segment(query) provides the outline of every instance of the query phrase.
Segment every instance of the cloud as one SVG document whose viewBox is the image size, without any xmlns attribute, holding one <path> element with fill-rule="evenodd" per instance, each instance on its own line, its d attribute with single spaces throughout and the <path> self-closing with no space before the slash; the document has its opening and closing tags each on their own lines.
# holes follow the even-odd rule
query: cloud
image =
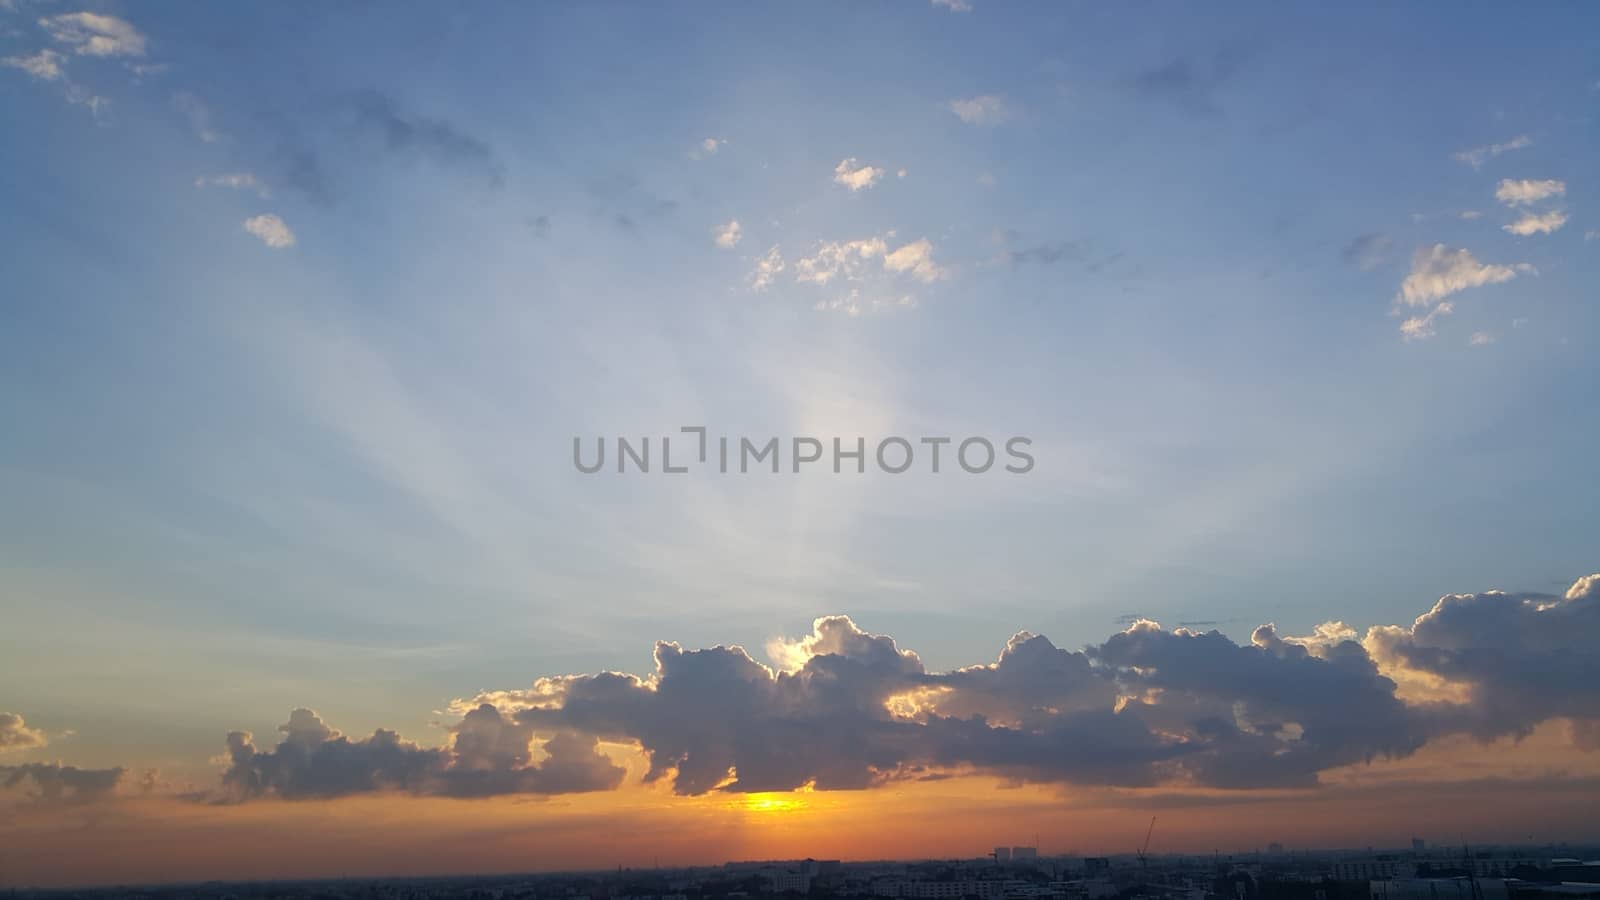
<svg viewBox="0 0 1600 900">
<path fill-rule="evenodd" d="M 1435 336 L 1436 332 L 1435 325 L 1436 320 L 1453 313 L 1454 308 L 1452 303 L 1447 301 L 1440 303 L 1423 315 L 1408 317 L 1402 322 L 1400 329 L 1403 339 L 1407 342 L 1426 339 Z"/>
<path fill-rule="evenodd" d="M 1600 657 L 1594 650 L 1596 636 L 1600 634 L 1600 573 L 1577 580 L 1563 595 L 1496 592 L 1446 595 L 1408 628 L 1389 626 L 1370 629 L 1363 643 L 1376 661 L 1403 678 L 1420 674 L 1457 690 L 1449 692 L 1465 698 L 1459 703 L 1439 702 L 1420 705 L 1419 711 L 1435 730 L 1464 730 L 1482 739 L 1529 733 L 1536 724 L 1554 718 L 1568 718 L 1591 724 L 1600 720 Z"/>
<path fill-rule="evenodd" d="M 245 230 L 258 238 L 269 248 L 280 249 L 291 247 L 296 244 L 296 237 L 287 224 L 275 214 L 268 213 L 254 216 L 242 223 Z"/>
<path fill-rule="evenodd" d="M 1010 118 L 1011 112 L 1003 97 L 996 95 L 981 95 L 968 98 L 951 100 L 948 105 L 949 109 L 962 121 L 970 125 L 981 126 L 994 126 L 1004 122 Z"/>
<path fill-rule="evenodd" d="M 222 799 L 238 802 L 267 797 L 295 800 L 387 792 L 460 797 L 478 797 L 508 794 L 560 794 L 616 788 L 626 772 L 600 753 L 595 738 L 564 732 L 552 733 L 542 746 L 543 758 L 535 763 L 532 748 L 535 738 L 533 727 L 502 715 L 494 706 L 482 705 L 468 711 L 451 731 L 451 742 L 444 748 L 424 748 L 387 729 L 377 729 L 370 737 L 352 740 L 326 724 L 315 712 L 304 708 L 293 710 L 288 721 L 278 729 L 285 735 L 273 750 L 259 750 L 248 732 L 231 732 L 226 739 L 228 766 L 222 777 Z"/>
<path fill-rule="evenodd" d="M 214 143 L 222 139 L 223 135 L 213 127 L 209 107 L 201 100 L 190 92 L 177 92 L 172 97 L 173 106 L 189 120 L 191 131 L 205 143 Z"/>
<path fill-rule="evenodd" d="M 20 714 L 0 711 L 0 753 L 33 749 L 46 746 L 49 741 L 42 731 L 28 727 Z"/>
<path fill-rule="evenodd" d="M 1386 234 L 1374 232 L 1358 236 L 1347 245 L 1342 254 L 1344 261 L 1364 272 L 1372 270 L 1388 262 L 1393 248 L 1393 242 Z"/>
<path fill-rule="evenodd" d="M 391 98 L 377 91 L 364 91 L 353 98 L 352 104 L 358 123 L 381 138 L 382 145 L 388 152 L 425 158 L 438 164 L 476 172 L 485 178 L 490 187 L 500 187 L 504 180 L 503 168 L 487 143 L 463 132 L 444 120 L 407 114 L 399 111 Z"/>
<path fill-rule="evenodd" d="M 874 186 L 885 174 L 883 169 L 863 164 L 859 165 L 854 157 L 843 160 L 835 167 L 833 181 L 846 187 L 853 192 Z"/>
<path fill-rule="evenodd" d="M 1218 632 L 1167 631 L 1143 619 L 1099 645 L 1071 652 L 1027 631 L 1013 636 L 994 663 L 936 673 L 888 636 L 866 632 L 845 616 L 820 617 L 802 639 L 769 642 L 770 668 L 735 646 L 690 651 L 668 641 L 656 644 L 656 670 L 648 676 L 608 673 L 541 678 L 527 690 L 494 692 L 456 703 L 456 709 L 493 708 L 534 730 L 561 729 L 606 741 L 637 742 L 649 760 L 646 781 L 669 780 L 677 793 L 860 788 L 941 772 L 979 772 L 1027 782 L 1123 786 L 1174 784 L 1230 789 L 1312 786 L 1329 769 L 1414 753 L 1432 739 L 1458 733 L 1486 739 L 1527 732 L 1544 720 L 1572 718 L 1574 736 L 1589 736 L 1600 717 L 1600 659 L 1590 651 L 1600 632 L 1600 574 L 1581 579 L 1563 596 L 1488 594 L 1447 596 L 1410 627 L 1376 626 L 1364 638 L 1344 623 L 1328 622 L 1303 637 L 1282 635 L 1271 624 L 1260 626 L 1243 645 Z M 1459 700 L 1409 700 L 1400 687 L 1423 675 L 1460 686 Z"/>
<path fill-rule="evenodd" d="M 749 279 L 752 291 L 764 291 L 773 284 L 777 276 L 785 270 L 785 263 L 782 257 L 778 246 L 774 245 L 758 259 Z"/>
<path fill-rule="evenodd" d="M 1144 98 L 1172 104 L 1186 111 L 1205 116 L 1219 116 L 1223 112 L 1215 97 L 1216 91 L 1234 76 L 1255 53 L 1255 49 L 1244 45 L 1229 45 L 1218 50 L 1205 59 L 1198 60 L 1188 57 L 1177 58 L 1134 74 L 1129 83 L 1133 91 Z"/>
<path fill-rule="evenodd" d="M 1470 166 L 1475 169 L 1479 168 L 1485 161 L 1512 150 L 1521 149 L 1532 146 L 1533 142 L 1529 137 L 1522 135 L 1513 138 L 1506 142 L 1477 147 L 1452 154 L 1452 159 Z"/>
<path fill-rule="evenodd" d="M 143 56 L 145 52 L 145 38 L 129 22 L 113 16 L 88 12 L 76 12 L 39 19 L 39 25 L 57 42 L 71 46 L 76 54 L 102 57 L 125 56 Z"/>
<path fill-rule="evenodd" d="M 1451 295 L 1467 289 L 1511 280 L 1521 273 L 1533 271 L 1527 264 L 1505 265 L 1486 264 L 1479 261 L 1466 249 L 1451 249 L 1440 243 L 1431 247 L 1418 249 L 1413 256 L 1411 271 L 1403 281 L 1395 299 L 1396 306 L 1426 308 Z"/>
<path fill-rule="evenodd" d="M 884 257 L 884 268 L 891 272 L 907 272 L 920 281 L 927 283 L 948 277 L 948 270 L 936 264 L 932 259 L 933 247 L 926 237 L 902 246 Z"/>
<path fill-rule="evenodd" d="M 45 48 L 30 56 L 12 56 L 0 58 L 0 66 L 19 69 L 36 79 L 44 81 L 58 81 L 64 77 L 63 66 L 64 57 L 55 51 Z"/>
<path fill-rule="evenodd" d="M 716 154 L 720 148 L 726 141 L 722 139 L 708 137 L 701 141 L 689 155 L 691 159 L 699 160 Z"/>
<path fill-rule="evenodd" d="M 836 241 L 822 243 L 812 256 L 799 259 L 795 262 L 796 280 L 825 286 L 837 278 L 858 279 L 870 260 L 883 257 L 888 250 L 884 237 L 873 237 L 842 242 Z"/>
<path fill-rule="evenodd" d="M 114 793 L 126 770 L 120 767 L 105 769 L 83 769 L 58 763 L 30 763 L 13 766 L 0 766 L 0 791 L 19 791 L 25 801 L 42 804 L 71 804 L 91 802 L 107 798 Z"/>
<path fill-rule="evenodd" d="M 925 238 L 904 244 L 890 251 L 888 240 L 895 235 L 891 232 L 884 235 L 847 241 L 834 241 L 821 243 L 813 255 L 795 260 L 796 282 L 825 286 L 838 281 L 861 281 L 880 271 L 890 275 L 908 273 L 917 280 L 928 283 L 949 277 L 949 271 L 933 260 L 934 246 Z"/>
<path fill-rule="evenodd" d="M 251 173 L 233 173 L 211 176 L 197 176 L 194 183 L 197 188 L 218 187 L 240 190 L 251 190 L 255 192 L 261 197 L 265 198 L 271 196 L 265 185 Z"/>
<path fill-rule="evenodd" d="M 945 8 L 954 13 L 970 12 L 972 7 L 968 0 L 931 0 L 932 6 Z"/>
<path fill-rule="evenodd" d="M 1563 210 L 1551 210 L 1543 213 L 1528 213 L 1515 221 L 1501 227 L 1504 231 L 1521 236 L 1530 236 L 1536 234 L 1549 234 L 1558 230 L 1568 222 L 1568 215 Z"/>
<path fill-rule="evenodd" d="M 1470 346 L 1485 346 L 1495 343 L 1496 338 L 1492 333 L 1481 331 L 1473 333 L 1469 338 L 1468 342 Z"/>
<path fill-rule="evenodd" d="M 727 249 L 737 246 L 742 237 L 742 228 L 737 219 L 732 219 L 727 222 L 716 226 L 712 230 L 716 246 Z"/>
<path fill-rule="evenodd" d="M 1565 182 L 1553 179 L 1535 180 L 1523 179 L 1519 180 L 1503 179 L 1498 184 L 1495 195 L 1496 199 L 1508 206 L 1525 205 L 1533 203 L 1552 197 L 1564 195 L 1566 188 Z"/>
</svg>

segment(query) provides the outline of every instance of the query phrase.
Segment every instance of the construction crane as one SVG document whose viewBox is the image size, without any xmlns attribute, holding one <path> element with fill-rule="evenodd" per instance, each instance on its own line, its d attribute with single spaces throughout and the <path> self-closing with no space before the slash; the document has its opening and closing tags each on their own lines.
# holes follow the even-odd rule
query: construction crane
<svg viewBox="0 0 1600 900">
<path fill-rule="evenodd" d="M 1143 845 L 1136 853 L 1138 859 L 1141 865 L 1141 875 L 1144 880 L 1148 882 L 1148 852 L 1156 817 L 1152 816 Z"/>
</svg>

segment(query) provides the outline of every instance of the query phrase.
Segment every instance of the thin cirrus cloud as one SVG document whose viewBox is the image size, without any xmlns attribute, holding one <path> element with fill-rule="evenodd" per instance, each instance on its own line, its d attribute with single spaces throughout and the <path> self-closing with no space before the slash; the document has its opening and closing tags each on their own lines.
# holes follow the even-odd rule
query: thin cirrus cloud
<svg viewBox="0 0 1600 900">
<path fill-rule="evenodd" d="M 49 36 L 59 43 L 72 47 L 75 54 L 102 57 L 129 56 L 144 56 L 146 49 L 146 39 L 135 27 L 125 20 L 109 15 L 87 12 L 75 12 L 43 18 L 39 23 Z"/>
<path fill-rule="evenodd" d="M 1489 160 L 1513 150 L 1523 149 L 1533 145 L 1533 141 L 1527 135 L 1519 135 L 1507 141 L 1475 147 L 1452 154 L 1452 159 L 1477 169 Z"/>
<path fill-rule="evenodd" d="M 948 107 L 963 123 L 976 126 L 994 126 L 1007 121 L 1011 116 L 1011 110 L 1005 99 L 998 95 L 980 95 L 975 97 L 954 99 L 949 102 Z"/>
</svg>

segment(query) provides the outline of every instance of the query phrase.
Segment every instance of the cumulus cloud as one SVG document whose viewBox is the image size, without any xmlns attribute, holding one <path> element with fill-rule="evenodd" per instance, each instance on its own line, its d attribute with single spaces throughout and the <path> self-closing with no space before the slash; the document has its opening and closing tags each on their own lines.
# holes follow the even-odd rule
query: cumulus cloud
<svg viewBox="0 0 1600 900">
<path fill-rule="evenodd" d="M 42 731 L 28 727 L 20 714 L 8 712 L 0 712 L 0 753 L 33 749 L 45 746 L 49 741 Z"/>
<path fill-rule="evenodd" d="M 452 730 L 450 744 L 441 748 L 425 748 L 380 728 L 367 738 L 351 739 L 325 723 L 313 710 L 295 709 L 280 730 L 284 736 L 273 750 L 259 750 L 249 732 L 231 732 L 226 739 L 228 766 L 222 777 L 223 797 L 234 802 L 269 797 L 293 800 L 385 792 L 464 797 L 477 797 L 507 794 L 558 794 L 616 788 L 626 771 L 600 753 L 595 738 L 566 732 L 552 732 L 542 746 L 543 758 L 534 761 L 534 728 L 505 716 L 491 705 L 470 709 Z"/>
<path fill-rule="evenodd" d="M 280 249 L 294 246 L 296 239 L 294 233 L 282 219 L 274 214 L 267 213 L 254 216 L 246 220 L 243 224 L 244 230 L 257 237 L 269 248 Z"/>
<path fill-rule="evenodd" d="M 1533 141 L 1529 137 L 1522 135 L 1513 138 L 1505 142 L 1481 146 L 1451 154 L 1453 159 L 1468 165 L 1475 169 L 1480 168 L 1484 162 L 1511 150 L 1522 149 L 1533 145 Z"/>
<path fill-rule="evenodd" d="M 45 48 L 30 56 L 11 56 L 0 58 L 0 66 L 19 69 L 34 78 L 44 81 L 60 81 L 64 76 L 63 67 L 64 57 L 55 51 Z"/>
<path fill-rule="evenodd" d="M 715 244 L 719 247 L 729 249 L 737 246 L 742 237 L 742 229 L 738 220 L 732 219 L 725 223 L 716 226 L 712 229 Z"/>
<path fill-rule="evenodd" d="M 1568 222 L 1568 215 L 1563 210 L 1551 210 L 1543 213 L 1528 213 L 1515 221 L 1502 227 L 1507 232 L 1521 236 L 1530 236 L 1536 234 L 1549 234 L 1558 230 Z"/>
<path fill-rule="evenodd" d="M 1538 724 L 1553 718 L 1568 718 L 1592 725 L 1600 718 L 1600 655 L 1593 651 L 1600 630 L 1600 573 L 1577 580 L 1563 595 L 1497 592 L 1446 595 L 1409 627 L 1378 626 L 1368 631 L 1364 644 L 1375 660 L 1401 677 L 1419 675 L 1458 688 L 1450 693 L 1465 698 L 1460 702 L 1438 702 L 1421 705 L 1418 712 L 1434 730 L 1463 730 L 1482 738 L 1527 734 Z"/>
<path fill-rule="evenodd" d="M 931 282 L 948 277 L 948 271 L 934 262 L 932 258 L 933 246 L 925 237 L 914 242 L 908 243 L 889 253 L 884 258 L 884 268 L 891 272 L 908 272 L 917 279 L 924 282 Z"/>
<path fill-rule="evenodd" d="M 110 15 L 87 12 L 76 12 L 39 19 L 39 24 L 55 41 L 72 47 L 77 54 L 103 57 L 124 56 L 143 56 L 145 52 L 145 37 L 127 21 Z"/>
<path fill-rule="evenodd" d="M 884 169 L 860 163 L 854 158 L 848 158 L 843 160 L 835 167 L 833 181 L 846 187 L 853 192 L 872 187 L 885 175 Z"/>
<path fill-rule="evenodd" d="M 1403 321 L 1399 329 L 1406 341 L 1429 338 L 1434 335 L 1437 320 L 1453 312 L 1454 305 L 1444 298 L 1471 288 L 1509 281 L 1520 274 L 1534 272 L 1532 266 L 1522 263 L 1511 265 L 1486 264 L 1479 261 L 1466 249 L 1450 249 L 1441 243 L 1432 247 L 1419 249 L 1413 256 L 1411 271 L 1403 281 L 1394 299 L 1394 312 L 1397 316 L 1404 310 L 1420 310 Z"/>
<path fill-rule="evenodd" d="M 1552 179 L 1537 180 L 1521 179 L 1503 179 L 1498 184 L 1495 195 L 1497 200 L 1508 206 L 1527 205 L 1549 198 L 1565 195 L 1566 187 L 1564 182 Z"/>
<path fill-rule="evenodd" d="M 1000 124 L 1010 118 L 1010 110 L 1003 97 L 996 95 L 982 95 L 969 98 L 955 99 L 949 102 L 948 107 L 962 122 L 977 126 L 991 126 Z"/>
</svg>

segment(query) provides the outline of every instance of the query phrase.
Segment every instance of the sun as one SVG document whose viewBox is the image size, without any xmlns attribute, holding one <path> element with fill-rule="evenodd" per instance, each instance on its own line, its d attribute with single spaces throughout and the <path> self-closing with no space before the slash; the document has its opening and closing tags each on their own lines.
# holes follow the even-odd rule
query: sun
<svg viewBox="0 0 1600 900">
<path fill-rule="evenodd" d="M 744 797 L 738 806 L 746 811 L 760 813 L 788 813 L 800 811 L 807 805 L 804 799 L 793 793 L 755 793 Z"/>
</svg>

